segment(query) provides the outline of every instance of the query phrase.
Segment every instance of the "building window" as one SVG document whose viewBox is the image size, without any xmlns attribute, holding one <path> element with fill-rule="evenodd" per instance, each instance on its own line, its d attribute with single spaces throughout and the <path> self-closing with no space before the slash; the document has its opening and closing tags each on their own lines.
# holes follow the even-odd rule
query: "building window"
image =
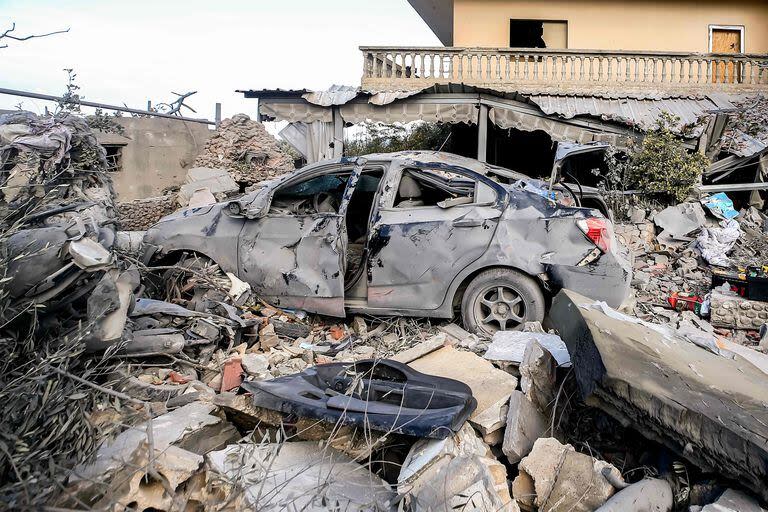
<svg viewBox="0 0 768 512">
<path fill-rule="evenodd" d="M 547 20 L 526 20 L 510 19 L 510 47 L 515 48 L 543 48 L 564 49 L 568 47 L 567 40 L 568 25 L 567 21 Z"/>
<path fill-rule="evenodd" d="M 122 145 L 114 145 L 106 144 L 102 146 L 106 149 L 107 171 L 110 172 L 120 172 L 122 169 Z"/>
</svg>

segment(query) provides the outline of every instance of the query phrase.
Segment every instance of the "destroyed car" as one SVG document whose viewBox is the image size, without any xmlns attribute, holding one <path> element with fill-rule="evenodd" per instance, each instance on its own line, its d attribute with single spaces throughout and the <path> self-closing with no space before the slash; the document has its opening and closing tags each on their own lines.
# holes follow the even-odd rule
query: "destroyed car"
<svg viewBox="0 0 768 512">
<path fill-rule="evenodd" d="M 617 307 L 627 297 L 632 269 L 612 234 L 612 224 L 599 210 L 575 206 L 580 203 L 567 187 L 553 186 L 506 169 L 442 152 L 409 151 L 319 162 L 258 186 L 255 190 L 231 201 L 182 210 L 162 219 L 145 233 L 144 263 L 166 262 L 186 252 L 205 256 L 250 285 L 264 299 L 280 306 L 340 317 L 349 312 L 452 318 L 459 311 L 468 330 L 488 334 L 542 319 L 550 296 L 562 288 L 570 288 Z"/>
</svg>

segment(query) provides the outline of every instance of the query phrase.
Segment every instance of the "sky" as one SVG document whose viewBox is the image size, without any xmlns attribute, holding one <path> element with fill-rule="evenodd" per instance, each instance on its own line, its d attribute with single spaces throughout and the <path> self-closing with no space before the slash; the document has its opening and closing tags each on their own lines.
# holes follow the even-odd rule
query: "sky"
<svg viewBox="0 0 768 512">
<path fill-rule="evenodd" d="M 64 93 L 67 67 L 75 70 L 81 95 L 87 100 L 146 109 L 147 99 L 155 103 L 173 101 L 175 92 L 199 91 L 186 102 L 197 111 L 197 115 L 185 110 L 185 115 L 214 119 L 214 103 L 221 102 L 224 118 L 240 112 L 255 116 L 256 100 L 245 100 L 235 89 L 290 88 L 324 89 L 333 84 L 359 85 L 362 72 L 362 57 L 357 46 L 366 45 L 441 46 L 438 40 L 406 0 L 300 0 L 202 1 L 194 0 L 66 1 L 0 0 L 0 33 L 15 21 L 18 36 L 70 28 L 68 33 L 22 42 L 8 41 L 9 47 L 0 50 L 0 87 L 57 95 Z M 41 114 L 50 102 L 0 95 L 0 109 L 13 109 L 21 101 L 22 108 Z"/>
</svg>

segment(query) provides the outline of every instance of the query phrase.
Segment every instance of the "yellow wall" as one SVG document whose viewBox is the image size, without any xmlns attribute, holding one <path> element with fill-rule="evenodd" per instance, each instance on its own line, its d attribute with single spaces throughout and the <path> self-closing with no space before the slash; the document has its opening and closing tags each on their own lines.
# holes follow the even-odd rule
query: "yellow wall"
<svg viewBox="0 0 768 512">
<path fill-rule="evenodd" d="M 768 53 L 768 0 L 671 0 L 667 1 L 631 0 L 454 0 L 454 46 L 505 47 L 509 45 L 509 19 L 568 20 L 568 47 L 574 49 L 643 50 L 708 52 L 708 25 L 745 25 L 745 51 L 749 53 Z"/>
</svg>

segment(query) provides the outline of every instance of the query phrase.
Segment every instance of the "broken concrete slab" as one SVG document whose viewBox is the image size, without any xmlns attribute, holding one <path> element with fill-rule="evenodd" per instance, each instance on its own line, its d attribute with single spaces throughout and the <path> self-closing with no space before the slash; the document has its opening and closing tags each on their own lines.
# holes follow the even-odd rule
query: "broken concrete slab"
<svg viewBox="0 0 768 512">
<path fill-rule="evenodd" d="M 392 360 L 407 364 L 436 350 L 442 347 L 446 344 L 446 334 L 441 333 L 408 349 L 392 356 Z"/>
<path fill-rule="evenodd" d="M 247 508 L 263 511 L 306 510 L 324 510 L 328 509 L 354 511 L 379 510 L 393 510 L 394 493 L 385 482 L 373 474 L 365 467 L 331 448 L 319 450 L 316 442 L 289 442 L 277 444 L 236 444 L 208 454 L 206 458 L 209 471 L 225 479 L 234 489 L 233 495 L 240 492 Z"/>
<path fill-rule="evenodd" d="M 157 453 L 167 452 L 170 448 L 174 447 L 193 454 L 202 455 L 208 451 L 219 448 L 237 439 L 239 435 L 232 425 L 211 413 L 217 409 L 215 405 L 195 402 L 155 418 L 150 423 L 127 429 L 118 435 L 113 441 L 100 446 L 92 463 L 76 466 L 68 482 L 78 488 L 78 493 L 95 494 L 100 487 L 121 475 L 123 481 L 130 481 L 136 466 L 136 461 L 146 459 L 149 448 L 149 432 L 151 428 L 151 443 Z M 188 460 L 197 459 L 172 449 L 169 458 L 179 454 L 179 459 Z M 169 465 L 175 459 L 168 458 Z"/>
<path fill-rule="evenodd" d="M 409 363 L 411 367 L 420 372 L 450 378 L 465 383 L 472 391 L 473 396 L 477 401 L 477 407 L 469 418 L 469 422 L 474 426 L 484 435 L 488 434 L 504 426 L 509 398 L 517 386 L 517 379 L 513 376 L 494 367 L 491 363 L 472 353 L 459 351 L 451 347 L 443 347 Z"/>
<path fill-rule="evenodd" d="M 493 336 L 492 341 L 483 357 L 489 360 L 510 362 L 518 364 L 522 362 L 525 350 L 529 343 L 536 341 L 544 347 L 553 355 L 559 366 L 569 366 L 570 358 L 566 345 L 558 335 L 545 333 L 512 331 L 499 331 Z"/>
<path fill-rule="evenodd" d="M 761 507 L 755 499 L 740 491 L 733 489 L 727 489 L 714 503 L 706 505 L 702 508 L 701 512 L 765 512 L 765 509 Z"/>
<path fill-rule="evenodd" d="M 183 206 L 187 205 L 196 192 L 200 190 L 207 189 L 212 195 L 221 194 L 229 194 L 239 192 L 239 187 L 235 181 L 226 170 L 220 169 L 197 167 L 189 170 L 185 179 L 186 183 L 181 185 L 178 196 L 179 204 Z"/>
<path fill-rule="evenodd" d="M 520 461 L 520 474 L 512 488 L 530 489 L 530 484 L 526 485 L 528 477 L 534 481 L 534 491 L 536 496 L 533 502 L 538 509 L 550 512 L 563 512 L 567 511 L 588 512 L 595 510 L 614 494 L 615 490 L 604 474 L 611 473 L 611 479 L 622 481 L 621 475 L 617 469 L 606 462 L 597 460 L 587 455 L 575 451 L 571 445 L 563 445 L 553 438 L 540 438 L 536 442 L 531 453 Z M 524 501 L 529 501 L 530 497 L 527 493 Z"/>
<path fill-rule="evenodd" d="M 681 240 L 688 240 L 687 235 L 701 228 L 706 223 L 706 215 L 703 209 L 699 203 L 690 202 L 668 207 L 654 215 L 654 223 L 668 235 L 674 239 Z"/>
<path fill-rule="evenodd" d="M 542 413 L 533 402 L 526 397 L 522 392 L 514 390 L 509 401 L 509 408 L 504 435 L 502 450 L 511 464 L 516 464 L 531 451 L 536 440 L 546 434 L 550 424 L 549 418 Z"/>
<path fill-rule="evenodd" d="M 665 445 L 705 471 L 715 471 L 730 479 L 738 481 L 767 500 L 768 490 L 764 483 L 768 477 L 768 423 L 762 419 L 768 399 L 768 381 L 764 372 L 750 360 L 732 351 L 709 351 L 683 338 L 616 315 L 612 310 L 595 307 L 595 301 L 566 290 L 556 295 L 549 316 L 559 329 L 572 355 L 576 378 L 582 397 L 589 405 L 600 408 L 624 424 L 630 424 L 643 435 Z"/>
<path fill-rule="evenodd" d="M 647 478 L 630 485 L 615 494 L 599 508 L 594 512 L 668 512 L 672 510 L 673 502 L 673 492 L 669 483 L 665 480 L 653 478 Z"/>
<path fill-rule="evenodd" d="M 519 510 L 508 491 L 506 468 L 493 457 L 488 446 L 481 440 L 471 426 L 466 424 L 454 436 L 439 440 L 420 439 L 411 448 L 404 462 L 399 475 L 397 489 L 403 503 L 409 510 L 418 511 L 447 510 L 499 510 L 512 512 Z"/>
<path fill-rule="evenodd" d="M 531 402 L 542 412 L 548 411 L 550 406 L 554 401 L 556 393 L 557 363 L 552 354 L 537 341 L 532 341 L 526 348 L 519 370 L 521 375 L 520 382 L 522 391 Z"/>
</svg>

